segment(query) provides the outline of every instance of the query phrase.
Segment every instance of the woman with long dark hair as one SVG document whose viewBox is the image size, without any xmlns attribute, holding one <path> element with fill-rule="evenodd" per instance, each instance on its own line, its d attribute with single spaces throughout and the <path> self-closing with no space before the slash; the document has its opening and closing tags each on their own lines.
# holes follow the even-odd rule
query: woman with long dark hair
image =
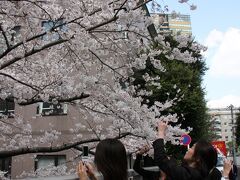
<svg viewBox="0 0 240 180">
<path fill-rule="evenodd" d="M 163 139 L 165 138 L 165 134 L 167 127 L 167 123 L 159 122 L 158 127 L 158 139 L 154 141 L 153 145 L 154 149 L 154 158 L 155 162 L 163 172 L 167 175 L 167 179 L 174 180 L 202 180 L 209 179 L 209 177 L 216 164 L 217 160 L 217 153 L 215 149 L 209 142 L 203 141 L 199 141 L 192 146 L 186 153 L 184 157 L 183 161 L 181 165 L 173 164 L 169 159 L 166 154 L 164 147 L 164 143 Z M 221 172 L 220 175 L 218 174 L 214 177 L 216 180 L 221 179 Z"/>
<path fill-rule="evenodd" d="M 94 162 L 98 171 L 103 175 L 104 180 L 127 180 L 127 158 L 126 151 L 124 146 L 119 140 L 115 139 L 106 139 L 101 141 L 100 141 L 96 148 Z M 78 167 L 78 172 L 81 180 L 83 180 L 87 179 L 87 175 L 91 177 L 91 179 L 97 179 L 93 172 L 92 168 L 88 163 L 85 167 L 81 161 Z"/>
</svg>

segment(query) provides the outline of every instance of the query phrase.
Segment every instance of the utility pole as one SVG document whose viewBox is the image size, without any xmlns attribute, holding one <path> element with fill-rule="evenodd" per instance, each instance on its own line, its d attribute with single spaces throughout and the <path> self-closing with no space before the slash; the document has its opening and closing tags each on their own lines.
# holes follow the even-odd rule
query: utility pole
<svg viewBox="0 0 240 180">
<path fill-rule="evenodd" d="M 229 107 L 231 112 L 231 117 L 232 131 L 232 150 L 233 158 L 233 162 L 236 166 L 236 157 L 235 142 L 235 138 L 236 140 L 235 135 L 235 127 L 233 115 L 233 107 L 235 107 L 231 104 Z"/>
</svg>

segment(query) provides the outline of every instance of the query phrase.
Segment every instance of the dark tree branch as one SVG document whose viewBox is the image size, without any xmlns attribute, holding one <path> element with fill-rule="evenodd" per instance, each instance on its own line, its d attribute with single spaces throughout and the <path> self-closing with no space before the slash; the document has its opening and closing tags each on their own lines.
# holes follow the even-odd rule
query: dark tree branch
<svg viewBox="0 0 240 180">
<path fill-rule="evenodd" d="M 98 138 L 94 138 L 92 139 L 84 140 L 73 143 L 67 143 L 60 146 L 52 147 L 27 147 L 14 150 L 10 150 L 2 151 L 0 153 L 0 158 L 4 157 L 8 157 L 20 155 L 34 153 L 50 153 L 57 152 L 74 148 L 79 145 L 88 143 L 97 142 L 101 140 Z M 115 137 L 116 139 L 120 139 L 129 135 L 133 135 L 131 133 L 127 132 L 125 133 L 124 133 L 119 136 Z"/>
<path fill-rule="evenodd" d="M 118 18 L 118 16 L 115 16 L 106 21 L 103 21 L 103 22 L 96 25 L 92 27 L 86 29 L 86 31 L 89 31 L 90 32 L 95 29 L 110 23 L 116 21 Z"/>
<path fill-rule="evenodd" d="M 134 8 L 131 10 L 135 10 L 147 4 L 147 3 L 153 1 L 151 0 L 143 0 L 145 1 L 141 0 L 141 2 L 140 0 L 141 4 L 138 5 Z M 144 2 L 142 2 L 142 1 L 143 1 Z"/>
<path fill-rule="evenodd" d="M 12 46 L 7 49 L 1 54 L 0 55 L 0 59 L 7 55 L 10 52 L 15 49 L 19 46 L 24 44 L 24 42 L 22 41 Z M 62 23 L 53 27 L 48 31 L 52 32 L 56 30 L 56 29 L 60 27 L 68 24 L 73 23 L 78 20 L 84 17 L 81 17 L 83 16 L 76 18 L 70 21 Z M 30 38 L 26 39 L 25 43 L 28 42 L 29 42 L 38 38 L 40 38 L 47 34 L 47 32 L 42 32 L 44 33 L 41 33 Z"/>
<path fill-rule="evenodd" d="M 26 55 L 22 56 L 19 56 L 12 59 L 4 63 L 0 66 L 0 70 L 11 65 L 12 64 L 22 59 L 30 56 L 42 51 L 43 50 L 54 46 L 68 41 L 67 39 L 59 39 L 59 40 L 49 43 L 39 48 L 34 49 L 36 48 L 34 48 L 30 51 L 24 54 Z"/>
<path fill-rule="evenodd" d="M 119 118 L 128 123 L 131 127 L 132 128 L 134 129 L 134 125 L 128 120 L 121 116 L 122 115 L 115 112 L 111 109 L 105 104 L 101 104 L 108 109 L 115 115 Z"/>
<path fill-rule="evenodd" d="M 15 49 L 19 46 L 24 44 L 25 43 L 22 41 L 12 46 L 10 46 L 1 54 L 0 55 L 0 59 L 7 55 L 10 52 Z M 51 28 L 50 31 L 51 32 L 62 26 L 69 24 L 74 23 L 78 20 L 83 18 L 83 16 L 80 16 L 76 18 L 67 22 L 64 22 Z M 27 39 L 26 40 L 25 42 L 29 42 L 38 38 L 40 38 L 47 34 L 47 32 L 42 32 L 44 33 L 39 34 Z M 89 16 L 91 16 L 98 12 L 99 12 L 103 9 L 99 8 L 95 10 L 90 13 Z M 19 16 L 22 17 L 26 17 L 24 16 Z M 6 13 L 3 14 L 7 15 Z M 20 0 L 15 0 L 18 1 Z"/>
<path fill-rule="evenodd" d="M 118 15 L 117 17 L 118 11 L 112 18 L 108 20 L 94 26 L 89 28 L 85 28 L 87 29 L 85 30 L 90 32 L 93 31 L 93 30 L 110 23 L 116 21 L 118 19 Z M 19 46 L 24 44 L 24 42 L 20 42 L 12 46 L 9 45 L 7 49 L 1 54 L 0 55 L 0 59 L 7 55 L 10 52 L 15 49 Z M 72 23 L 74 23 L 78 20 L 84 18 L 81 16 L 70 21 L 62 23 L 52 28 L 50 31 L 53 31 L 59 27 L 62 26 Z M 28 42 L 29 42 L 35 39 L 42 37 L 48 33 L 46 32 L 39 34 L 30 38 L 25 41 Z M 151 1 L 152 0 L 149 0 L 142 3 L 136 7 L 131 10 L 135 10 L 142 6 L 143 6 L 147 3 Z M 101 8 L 99 8 L 90 13 L 89 16 L 94 15 L 96 13 L 101 11 Z M 19 60 L 19 57 L 16 57 L 15 60 L 16 60 L 15 62 Z M 120 8 L 127 2 L 125 1 L 121 6 Z M 36 53 L 39 52 L 39 51 L 36 51 Z M 3 68 L 1 67 L 0 67 L 1 70 Z M 53 44 L 55 43 L 53 42 L 52 42 Z M 42 50 L 44 49 L 39 50 L 41 51 Z M 51 44 L 50 42 L 49 45 Z M 50 47 L 52 46 L 47 46 Z M 7 63 L 6 64 L 7 66 Z M 4 66 L 3 67 L 4 69 Z"/>
<path fill-rule="evenodd" d="M 86 98 L 90 96 L 91 95 L 82 93 L 80 96 L 76 96 L 67 98 L 55 98 L 59 101 L 58 102 L 62 103 L 60 102 L 71 102 L 75 100 L 78 100 Z M 41 99 L 31 99 L 27 100 L 23 102 L 18 103 L 18 104 L 23 106 L 28 105 L 34 104 L 39 102 L 43 102 L 43 100 Z M 50 100 L 56 97 L 52 97 L 48 100 L 52 101 Z"/>
<path fill-rule="evenodd" d="M 2 28 L 2 24 L 0 24 L 0 31 L 1 31 L 6 43 L 8 49 L 9 47 L 10 49 L 10 45 L 5 32 Z"/>
<path fill-rule="evenodd" d="M 96 142 L 100 141 L 100 139 L 96 138 L 92 139 L 84 140 L 78 142 L 72 143 L 67 143 L 60 146 L 52 147 L 27 147 L 14 150 L 6 151 L 1 151 L 0 154 L 0 158 L 3 157 L 7 157 L 20 155 L 34 153 L 38 153 L 57 152 L 73 148 L 78 145 L 87 143 Z"/>
<path fill-rule="evenodd" d="M 120 11 L 121 10 L 122 10 L 124 5 L 125 5 L 128 0 L 125 0 L 122 4 L 117 10 L 117 11 L 114 16 L 114 17 L 118 17 L 117 16 Z"/>
<path fill-rule="evenodd" d="M 0 55 L 0 59 L 7 55 L 8 53 L 15 49 L 19 46 L 24 44 L 23 40 L 22 42 L 20 42 L 12 46 L 7 49 Z M 47 34 L 47 32 L 45 32 L 40 34 L 39 34 L 30 38 L 25 41 L 28 42 L 41 37 Z"/>
<path fill-rule="evenodd" d="M 33 2 L 28 0 L 25 0 L 25 1 L 33 4 L 39 8 L 48 15 L 48 16 L 52 21 L 52 17 L 51 16 L 44 8 L 37 4 L 38 2 L 42 3 L 42 1 L 37 1 Z"/>
<path fill-rule="evenodd" d="M 104 112 L 97 110 L 96 110 L 81 103 L 80 103 L 82 107 L 86 108 L 87 110 L 91 110 L 93 112 L 105 115 L 110 115 L 108 116 L 112 115 L 112 114 Z"/>
<path fill-rule="evenodd" d="M 29 87 L 34 90 L 39 91 L 38 87 L 33 85 L 28 84 L 17 79 L 7 74 L 0 72 L 0 75 L 5 76 L 19 83 L 28 87 Z"/>
<path fill-rule="evenodd" d="M 98 56 L 98 55 L 89 49 L 89 53 L 90 51 L 101 63 L 109 68 L 116 73 L 122 77 L 125 77 L 123 75 L 118 72 L 113 68 L 107 64 L 102 61 Z"/>
</svg>

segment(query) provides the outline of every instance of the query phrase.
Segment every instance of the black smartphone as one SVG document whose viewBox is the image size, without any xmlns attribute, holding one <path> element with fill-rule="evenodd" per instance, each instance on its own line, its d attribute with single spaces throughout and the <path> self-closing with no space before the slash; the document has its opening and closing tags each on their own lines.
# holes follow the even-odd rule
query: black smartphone
<svg viewBox="0 0 240 180">
<path fill-rule="evenodd" d="M 88 152 L 89 154 L 89 150 L 88 146 L 83 146 L 82 160 L 83 162 L 87 162 L 89 159 L 89 155 Z"/>
<path fill-rule="evenodd" d="M 83 146 L 83 156 L 88 156 L 89 149 L 88 146 Z"/>
</svg>

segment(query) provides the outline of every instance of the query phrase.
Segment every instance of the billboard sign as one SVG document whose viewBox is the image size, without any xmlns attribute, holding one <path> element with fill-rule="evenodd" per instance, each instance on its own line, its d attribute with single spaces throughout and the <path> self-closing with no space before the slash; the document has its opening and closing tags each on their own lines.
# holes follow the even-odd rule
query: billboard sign
<svg viewBox="0 0 240 180">
<path fill-rule="evenodd" d="M 220 150 L 223 155 L 226 156 L 227 156 L 227 151 L 225 141 L 212 141 L 211 143 L 216 149 Z"/>
</svg>

